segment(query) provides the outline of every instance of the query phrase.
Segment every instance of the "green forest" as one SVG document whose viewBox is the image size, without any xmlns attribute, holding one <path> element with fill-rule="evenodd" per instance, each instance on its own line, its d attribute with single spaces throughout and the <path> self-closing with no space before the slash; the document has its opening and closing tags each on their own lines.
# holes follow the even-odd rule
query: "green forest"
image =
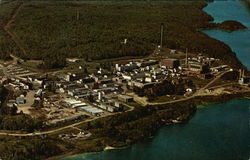
<svg viewBox="0 0 250 160">
<path fill-rule="evenodd" d="M 1 53 L 14 53 L 24 59 L 41 59 L 46 61 L 46 68 L 53 68 L 65 66 L 64 57 L 78 57 L 90 60 L 113 58 L 124 56 L 143 56 L 152 53 L 159 43 L 160 31 L 160 24 L 164 23 L 165 28 L 164 33 L 164 47 L 182 50 L 189 48 L 189 51 L 197 53 L 204 53 L 216 58 L 220 58 L 235 66 L 239 66 L 239 62 L 234 54 L 229 47 L 222 43 L 209 37 L 200 31 L 202 28 L 211 28 L 210 21 L 214 19 L 202 11 L 202 8 L 207 5 L 206 1 L 189 1 L 171 2 L 167 1 L 153 2 L 113 2 L 87 2 L 81 1 L 77 2 L 61 1 L 35 1 L 33 2 L 25 1 L 11 26 L 11 30 L 21 45 L 25 49 L 26 53 L 20 52 L 6 36 L 1 36 L 2 42 L 4 47 L 1 47 Z M 7 4 L 1 8 L 6 8 L 7 15 L 11 15 L 10 10 L 19 2 L 12 2 Z M 125 38 L 127 43 L 123 44 Z M 6 14 L 0 13 L 6 17 Z"/>
<path fill-rule="evenodd" d="M 8 21 L 11 17 L 13 13 L 13 12 L 17 6 L 17 5 L 21 3 L 16 1 L 11 1 L 9 2 L 5 2 L 1 3 L 0 10 L 0 46 L 0 59 L 2 59 L 6 60 L 10 58 L 10 56 L 9 55 L 13 53 L 16 54 L 20 54 L 19 51 L 18 47 L 15 44 L 10 38 L 6 32 L 5 33 L 4 27 L 7 23 Z"/>
</svg>

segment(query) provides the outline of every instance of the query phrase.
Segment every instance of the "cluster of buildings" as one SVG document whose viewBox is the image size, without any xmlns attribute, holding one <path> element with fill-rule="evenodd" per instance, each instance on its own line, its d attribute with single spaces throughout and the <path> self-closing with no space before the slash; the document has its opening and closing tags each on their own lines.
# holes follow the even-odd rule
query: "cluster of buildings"
<svg viewBox="0 0 250 160">
<path fill-rule="evenodd" d="M 84 111 L 91 114 L 96 116 L 100 116 L 100 115 L 104 114 L 104 111 L 111 112 L 111 113 L 115 112 L 124 111 L 124 107 L 122 103 L 118 101 L 113 99 L 109 99 L 104 97 L 102 97 L 102 93 L 100 92 L 99 91 L 98 99 L 94 100 L 91 104 L 89 102 L 87 103 L 80 100 L 72 99 L 73 98 L 63 100 L 62 102 L 63 102 L 62 104 L 68 107 L 70 107 L 74 108 L 78 110 Z"/>
<path fill-rule="evenodd" d="M 213 66 L 213 63 L 219 59 L 209 58 L 207 58 L 201 55 L 196 56 L 198 57 L 188 58 L 185 63 L 186 67 L 186 70 L 188 74 L 192 74 L 197 76 L 198 78 L 205 79 L 209 79 L 213 77 L 217 72 L 222 71 L 228 68 L 229 67 L 225 65 L 219 66 Z"/>
<path fill-rule="evenodd" d="M 34 75 L 37 74 L 33 72 L 28 69 L 26 69 L 22 67 L 15 64 L 11 64 L 6 67 L 7 69 L 7 73 L 10 75 L 14 75 L 12 76 L 18 77 L 16 76 L 21 77 L 30 75 Z"/>
<path fill-rule="evenodd" d="M 123 107 L 121 103 L 117 99 L 117 95 L 122 92 L 121 88 L 122 87 L 118 84 L 113 83 L 112 79 L 108 78 L 108 76 L 104 75 L 93 75 L 95 74 L 81 76 L 79 76 L 83 74 L 79 73 L 77 73 L 71 74 L 73 73 L 68 73 L 64 75 L 59 75 L 60 79 L 61 77 L 61 81 L 57 83 L 57 88 L 58 88 L 57 92 L 60 94 L 64 94 L 69 97 L 71 98 L 63 100 L 69 107 L 76 108 L 79 110 L 82 110 L 87 112 L 93 115 L 102 115 L 105 111 L 110 112 L 114 112 L 123 111 Z M 70 76 L 74 74 L 74 77 L 79 77 L 77 78 L 76 78 L 71 81 L 69 81 L 63 78 L 63 77 Z M 112 98 L 107 98 L 107 95 L 113 95 Z M 82 102 L 83 101 L 91 101 L 91 105 L 90 103 Z M 82 79 L 88 79 L 87 83 Z"/>
<path fill-rule="evenodd" d="M 71 99 L 66 99 L 62 101 L 65 103 L 61 103 L 68 107 L 76 108 L 76 109 L 85 111 L 93 115 L 100 115 L 104 113 L 103 110 L 97 108 L 89 104 L 83 102 L 79 100 Z"/>
<path fill-rule="evenodd" d="M 164 58 L 160 60 L 146 60 L 132 61 L 121 64 L 115 64 L 113 71 L 105 72 L 104 70 L 100 69 L 95 73 L 86 74 L 81 67 L 77 72 L 59 73 L 55 79 L 49 79 L 48 76 L 41 78 L 37 75 L 32 74 L 32 72 L 25 70 L 17 65 L 8 65 L 8 73 L 13 76 L 9 77 L 8 84 L 15 92 L 19 92 L 21 93 L 7 104 L 10 105 L 22 104 L 26 103 L 26 97 L 24 93 L 33 90 L 34 94 L 33 99 L 35 101 L 42 101 L 46 106 L 50 106 L 58 107 L 58 111 L 64 107 L 83 112 L 90 116 L 100 116 L 104 114 L 110 114 L 116 112 L 121 112 L 126 110 L 124 103 L 128 103 L 134 101 L 133 97 L 127 95 L 126 93 L 135 87 L 143 88 L 144 87 L 150 87 L 165 80 L 186 79 L 190 77 L 197 77 L 201 79 L 208 79 L 229 68 L 227 65 L 217 65 L 220 63 L 215 63 L 219 59 L 210 58 L 200 55 L 190 58 L 187 57 L 183 59 Z M 244 75 L 244 71 L 240 71 L 239 84 L 250 84 L 250 78 Z M 79 114 L 79 115 L 66 118 L 62 121 L 74 120 L 85 114 Z M 49 97 L 51 93 L 54 95 L 59 95 L 57 99 L 53 102 Z M 186 88 L 187 92 L 192 92 L 192 88 Z M 77 60 L 75 59 L 69 59 L 69 61 L 74 62 Z M 57 113 L 57 111 L 53 111 L 53 115 Z"/>
<path fill-rule="evenodd" d="M 165 79 L 186 78 L 191 75 L 197 77 L 201 79 L 207 79 L 211 78 L 216 74 L 221 71 L 225 70 L 229 67 L 225 65 L 213 67 L 213 63 L 218 59 L 211 58 L 207 58 L 201 55 L 191 58 L 187 58 L 183 60 L 170 58 L 164 58 L 160 61 L 154 60 L 145 60 L 137 62 L 130 62 L 124 65 L 116 64 L 114 73 L 113 81 L 120 84 L 125 83 L 132 88 L 134 86 L 142 88 L 145 87 L 149 87 L 155 84 L 160 82 Z"/>
<path fill-rule="evenodd" d="M 180 72 L 174 67 L 169 68 L 165 67 L 167 66 L 159 65 L 159 61 L 153 60 L 147 60 L 149 61 L 135 62 L 129 62 L 128 64 L 122 65 L 116 64 L 115 70 L 113 74 L 115 76 L 111 79 L 115 82 L 119 84 L 126 84 L 131 88 L 135 87 L 134 86 L 142 88 L 148 86 L 148 87 L 154 85 L 152 84 L 158 83 L 165 79 L 169 77 L 177 77 L 181 76 Z M 161 61 L 160 64 L 162 63 Z"/>
<path fill-rule="evenodd" d="M 66 94 L 77 101 L 84 99 L 89 99 L 90 97 L 93 99 L 92 106 L 96 107 L 109 112 L 121 111 L 123 109 L 117 108 L 117 102 L 121 102 L 126 103 L 134 100 L 133 98 L 126 95 L 126 90 L 135 87 L 143 88 L 152 86 L 157 83 L 161 83 L 163 80 L 168 79 L 172 80 L 182 78 L 187 78 L 190 76 L 195 76 L 201 79 L 207 79 L 212 77 L 222 71 L 228 69 L 228 65 L 222 65 L 218 66 L 212 65 L 219 59 L 210 58 L 200 55 L 195 57 L 182 59 L 164 58 L 159 61 L 157 60 L 149 60 L 131 61 L 127 63 L 123 64 L 115 64 L 113 72 L 108 73 L 104 73 L 101 69 L 95 73 L 87 74 L 81 71 L 74 73 L 69 73 L 58 75 L 60 82 L 57 82 L 58 92 L 61 94 Z M 105 98 L 110 95 L 114 98 Z"/>
</svg>

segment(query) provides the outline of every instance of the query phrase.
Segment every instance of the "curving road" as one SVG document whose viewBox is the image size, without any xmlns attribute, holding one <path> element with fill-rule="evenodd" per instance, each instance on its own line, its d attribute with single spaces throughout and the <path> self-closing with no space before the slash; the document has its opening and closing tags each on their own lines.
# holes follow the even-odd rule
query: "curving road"
<svg viewBox="0 0 250 160">
<path fill-rule="evenodd" d="M 120 112 L 119 112 L 112 114 L 113 115 L 107 114 L 102 116 L 91 118 L 93 119 L 88 119 L 78 122 L 65 126 L 59 128 L 53 129 L 46 131 L 37 132 L 29 133 L 18 133 L 14 132 L 16 133 L 9 131 L 0 131 L 0 135 L 11 136 L 26 137 L 31 136 L 35 136 L 51 134 L 67 129 L 71 128 L 76 129 L 76 126 L 80 125 L 84 123 L 88 122 L 101 118 L 109 116 L 112 116 L 116 114 L 120 114 Z M 124 112 L 128 112 L 134 110 L 134 107 L 127 104 L 123 104 L 129 108 L 129 109 Z M 78 129 L 79 131 L 79 128 Z"/>
<path fill-rule="evenodd" d="M 59 128 L 53 129 L 46 131 L 37 132 L 31 133 L 16 133 L 8 131 L 0 131 L 0 135 L 11 136 L 18 136 L 22 137 L 35 136 L 42 135 L 51 134 L 67 129 L 71 128 L 75 129 L 75 127 L 84 123 L 89 122 L 95 120 L 99 118 L 101 118 L 114 115 L 115 114 L 109 115 L 110 114 L 98 117 L 93 117 L 95 118 L 85 120 L 75 123 L 65 126 Z M 183 101 L 191 99 L 197 96 L 199 96 L 199 92 L 206 89 L 212 84 L 216 81 L 223 75 L 228 72 L 231 72 L 228 70 L 222 73 L 215 78 L 206 85 L 191 96 L 190 97 L 186 97 L 184 98 L 171 101 L 158 103 L 146 103 L 149 105 L 160 105 L 174 103 Z M 130 109 L 125 112 L 133 111 L 134 107 L 127 104 L 123 104 L 129 108 Z M 118 113 L 114 113 L 116 114 L 120 114 L 119 111 Z"/>
<path fill-rule="evenodd" d="M 204 91 L 206 89 L 216 81 L 220 78 L 226 73 L 231 72 L 230 70 L 227 70 L 223 72 L 217 76 L 211 81 L 203 87 L 201 88 L 192 95 L 188 97 L 175 100 L 166 102 L 152 102 L 154 103 L 149 102 L 146 104 L 151 105 L 161 105 L 168 104 L 172 103 L 179 102 L 191 99 L 195 97 L 200 96 L 200 93 Z"/>
</svg>

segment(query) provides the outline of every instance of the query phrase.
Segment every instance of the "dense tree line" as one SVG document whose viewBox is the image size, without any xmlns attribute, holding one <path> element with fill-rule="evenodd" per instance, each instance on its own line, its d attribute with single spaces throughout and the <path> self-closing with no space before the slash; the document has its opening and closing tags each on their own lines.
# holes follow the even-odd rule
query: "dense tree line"
<svg viewBox="0 0 250 160">
<path fill-rule="evenodd" d="M 15 24 L 12 29 L 15 33 L 28 54 L 24 55 L 19 52 L 14 52 L 23 58 L 30 59 L 50 59 L 46 61 L 55 61 L 47 55 L 59 54 L 63 57 L 77 57 L 91 59 L 98 59 L 111 58 L 123 56 L 141 56 L 151 54 L 158 43 L 159 45 L 160 24 L 164 23 L 165 27 L 164 36 L 164 46 L 175 49 L 185 50 L 187 48 L 192 52 L 202 52 L 216 58 L 220 58 L 231 64 L 236 66 L 240 64 L 233 53 L 229 47 L 222 43 L 209 37 L 198 30 L 212 26 L 208 22 L 214 19 L 202 11 L 207 2 L 125 2 L 100 2 L 96 3 L 57 1 L 53 1 L 37 2 L 25 2 L 24 6 L 16 18 Z M 48 67 L 60 67 L 64 62 L 57 63 L 53 62 L 46 62 Z M 79 18 L 77 18 L 77 11 L 79 11 Z M 125 39 L 127 39 L 127 43 L 123 43 Z"/>
<path fill-rule="evenodd" d="M 0 139 L 0 157 L 5 160 L 25 160 L 30 159 L 34 160 L 45 159 L 48 157 L 62 153 L 63 148 L 60 145 L 58 140 L 56 141 L 52 139 L 43 139 L 39 138 L 29 137 L 30 138 L 22 139 L 17 139 L 19 140 L 11 139 L 8 140 L 4 139 Z"/>
<path fill-rule="evenodd" d="M 8 99 L 9 99 L 12 93 L 2 85 L 0 85 L 0 103 L 1 101 L 0 106 L 0 115 L 15 115 L 17 110 L 17 109 L 18 108 L 14 107 L 11 108 L 7 106 Z"/>
<path fill-rule="evenodd" d="M 190 103 L 185 103 L 184 107 L 182 103 L 178 104 L 170 104 L 166 107 L 167 106 L 142 107 L 138 107 L 132 112 L 126 112 L 123 114 L 119 114 L 98 119 L 85 124 L 85 126 L 81 126 L 86 130 L 88 130 L 94 135 L 90 137 L 91 138 L 86 140 L 82 139 L 67 141 L 56 138 L 52 138 L 55 136 L 30 137 L 19 139 L 11 137 L 0 139 L 0 157 L 6 159 L 20 160 L 21 159 L 43 159 L 47 157 L 65 153 L 74 150 L 82 152 L 97 151 L 101 151 L 106 145 L 117 146 L 123 146 L 148 137 L 148 136 L 152 136 L 156 132 L 158 128 L 174 119 L 181 118 L 178 120 L 187 120 L 194 112 L 196 108 L 194 104 Z"/>
<path fill-rule="evenodd" d="M 1 107 L 5 102 L 9 92 L 8 91 L 3 85 L 0 85 L 0 96 L 1 94 L 0 99 L 0 103 L 1 101 L 0 106 Z M 1 111 L 0 113 L 1 115 Z"/>
<path fill-rule="evenodd" d="M 158 128 L 166 124 L 171 123 L 171 120 L 176 119 L 183 121 L 188 120 L 190 117 L 196 110 L 195 104 L 204 104 L 214 102 L 228 101 L 233 98 L 246 96 L 246 93 L 242 93 L 238 95 L 231 95 L 215 96 L 197 97 L 191 100 L 165 105 L 150 106 L 144 107 L 136 107 L 133 112 L 126 112 L 122 114 L 117 114 L 113 116 L 104 117 L 87 123 L 79 127 L 90 131 L 93 135 L 88 139 L 79 139 L 67 141 L 57 138 L 57 135 L 45 137 L 32 137 L 22 138 L 6 137 L 2 138 L 0 135 L 0 157 L 7 160 L 37 159 L 44 159 L 47 157 L 68 153 L 72 151 L 76 151 L 81 153 L 86 152 L 102 151 L 107 145 L 115 147 L 119 147 L 129 145 L 146 138 L 155 134 Z M 71 131 L 67 132 L 65 133 L 72 133 Z"/>
<path fill-rule="evenodd" d="M 122 143 L 130 144 L 137 140 L 140 140 L 153 135 L 157 130 L 158 128 L 166 123 L 171 122 L 172 118 L 173 119 L 181 118 L 178 120 L 186 120 L 193 114 L 196 109 L 195 105 L 191 102 L 186 102 L 184 106 L 182 103 L 176 104 L 171 104 L 162 106 L 158 106 L 150 107 L 151 106 L 135 108 L 134 112 L 127 112 L 120 115 L 116 115 L 102 119 L 94 121 L 84 126 L 89 129 L 97 136 L 102 136 L 100 137 L 106 136 L 110 138 L 118 144 L 113 145 L 118 145 Z"/>
<path fill-rule="evenodd" d="M 32 131 L 37 130 L 41 128 L 43 123 L 43 121 L 38 119 L 33 118 L 29 115 L 28 115 L 21 113 L 20 114 L 12 115 L 4 115 L 0 116 L 0 129 L 5 130 L 20 130 L 30 132 L 34 132 Z"/>
<path fill-rule="evenodd" d="M 47 54 L 47 56 L 45 57 L 43 57 L 43 63 L 39 65 L 39 67 L 44 69 L 51 68 L 64 68 L 62 67 L 66 66 L 66 56 L 62 54 L 56 53 L 58 54 Z"/>
<path fill-rule="evenodd" d="M 0 59 L 2 59 L 6 60 L 10 59 L 10 54 L 14 53 L 15 54 L 19 54 L 20 51 L 16 45 L 10 38 L 8 34 L 4 31 L 4 27 L 8 22 L 17 6 L 20 5 L 20 2 L 16 1 L 10 1 L 7 3 L 2 3 L 0 7 Z"/>
</svg>

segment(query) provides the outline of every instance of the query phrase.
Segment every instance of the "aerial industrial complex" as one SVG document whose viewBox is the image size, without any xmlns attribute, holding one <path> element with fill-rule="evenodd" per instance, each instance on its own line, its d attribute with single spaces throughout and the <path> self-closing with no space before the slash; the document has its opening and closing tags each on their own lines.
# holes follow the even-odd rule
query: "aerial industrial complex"
<svg viewBox="0 0 250 160">
<path fill-rule="evenodd" d="M 133 145 L 150 137 L 160 135 L 160 144 L 163 151 L 170 148 L 169 152 L 153 156 L 155 151 L 154 147 L 156 143 L 147 142 L 146 149 L 149 153 L 142 153 L 139 159 L 143 158 L 170 157 L 178 159 L 178 155 L 187 159 L 200 159 L 196 157 L 223 157 L 233 156 L 237 158 L 247 156 L 247 142 L 241 143 L 246 136 L 248 101 L 250 97 L 250 76 L 248 58 L 247 47 L 239 44 L 237 40 L 246 38 L 238 38 L 233 34 L 232 46 L 222 39 L 232 39 L 230 33 L 241 29 L 243 34 L 248 33 L 249 27 L 245 21 L 227 20 L 223 22 L 215 22 L 216 17 L 209 13 L 205 13 L 205 7 L 210 5 L 208 1 L 157 2 L 109 1 L 92 2 L 80 1 L 0 1 L 1 5 L 0 16 L 1 31 L 0 44 L 0 160 L 45 159 L 57 159 L 81 153 L 96 152 Z M 211 151 L 197 154 L 192 150 L 198 147 L 211 146 L 210 142 L 202 139 L 214 139 L 220 146 Z M 139 153 L 134 154 L 134 146 L 121 154 L 116 155 L 135 159 Z M 179 153 L 179 149 L 186 145 L 190 146 L 190 152 Z M 225 6 L 220 3 L 214 3 L 217 8 L 231 7 L 237 3 L 231 3 Z M 113 152 L 104 152 L 104 159 L 113 156 Z M 229 146 L 234 146 L 240 142 L 241 150 Z M 102 154 L 92 154 L 97 158 Z M 164 130 L 159 130 L 162 126 L 166 126 Z M 224 38 L 214 38 L 219 35 Z M 240 137 L 234 136 L 240 132 Z M 166 148 L 165 142 L 170 142 Z M 181 141 L 177 144 L 175 139 Z M 240 5 L 235 5 L 238 10 Z"/>
<path fill-rule="evenodd" d="M 211 81 L 225 73 L 235 71 L 227 65 L 225 65 L 218 59 L 206 57 L 201 54 L 195 56 L 173 50 L 170 50 L 168 56 L 161 56 L 160 59 L 153 56 L 138 60 L 115 61 L 109 70 L 98 67 L 92 72 L 86 72 L 81 65 L 84 63 L 82 59 L 68 59 L 70 65 L 79 66 L 71 71 L 64 70 L 51 74 L 32 71 L 17 63 L 13 62 L 3 62 L 1 65 L 2 74 L 0 81 L 5 87 L 12 91 L 13 95 L 8 101 L 7 105 L 10 107 L 17 107 L 18 111 L 35 116 L 41 116 L 45 117 L 45 125 L 51 126 L 71 121 L 100 117 L 125 112 L 134 108 L 133 104 L 137 103 L 141 105 L 146 105 L 150 101 L 146 95 L 139 95 L 136 91 L 150 88 L 168 81 L 172 86 L 177 87 L 180 81 L 191 82 L 193 85 L 185 85 L 182 89 L 181 94 L 177 93 L 170 93 L 166 92 L 165 96 L 173 100 L 184 97 L 191 96 L 198 93 L 203 94 L 199 89 L 203 87 L 198 85 L 201 82 Z M 250 85 L 250 78 L 244 75 L 244 70 L 239 70 L 238 85 L 246 87 Z M 177 55 L 182 55 L 184 58 L 171 58 Z M 206 90 L 206 92 L 211 92 L 211 90 Z M 39 112 L 35 111 L 39 108 Z M 145 100 L 143 104 L 142 99 Z"/>
</svg>

